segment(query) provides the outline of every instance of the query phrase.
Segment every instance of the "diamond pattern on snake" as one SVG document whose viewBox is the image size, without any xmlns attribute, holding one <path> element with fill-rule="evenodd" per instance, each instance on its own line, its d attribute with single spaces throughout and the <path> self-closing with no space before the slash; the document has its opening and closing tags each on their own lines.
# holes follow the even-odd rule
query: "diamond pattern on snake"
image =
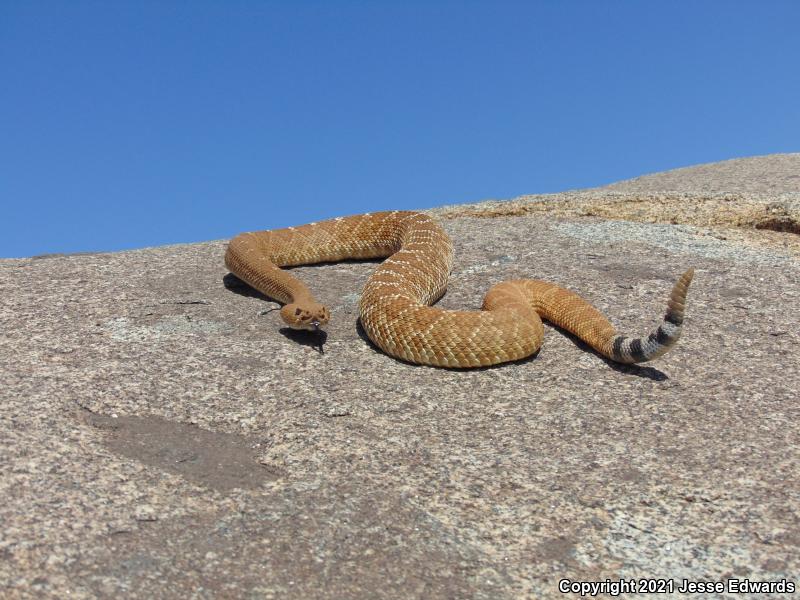
<svg viewBox="0 0 800 600">
<path fill-rule="evenodd" d="M 486 295 L 480 311 L 448 310 L 432 306 L 445 292 L 453 260 L 452 241 L 435 219 L 423 213 L 410 211 L 386 211 L 344 217 L 283 229 L 242 233 L 229 241 L 224 264 L 238 277 L 267 296 L 283 304 L 280 315 L 290 329 L 324 329 L 331 317 L 329 309 L 317 301 L 306 285 L 280 267 L 355 259 L 386 258 L 367 281 L 359 303 L 360 320 L 366 333 L 377 346 L 390 356 L 413 363 L 450 368 L 484 367 L 522 359 L 537 352 L 543 341 L 542 318 L 575 335 L 603 356 L 620 363 L 639 363 L 658 358 L 674 345 L 681 336 L 687 291 L 693 276 L 693 268 L 686 271 L 673 286 L 662 323 L 644 339 L 622 336 L 602 313 L 578 295 L 552 282 L 525 279 L 506 281 L 493 286 Z"/>
</svg>

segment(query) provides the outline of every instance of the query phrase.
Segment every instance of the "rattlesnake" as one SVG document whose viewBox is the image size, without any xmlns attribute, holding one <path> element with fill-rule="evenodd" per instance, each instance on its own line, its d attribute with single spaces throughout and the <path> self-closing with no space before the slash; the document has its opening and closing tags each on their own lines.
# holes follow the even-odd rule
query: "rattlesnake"
<svg viewBox="0 0 800 600">
<path fill-rule="evenodd" d="M 360 321 L 369 338 L 387 354 L 409 362 L 444 367 L 482 367 L 524 358 L 538 351 L 543 337 L 542 317 L 575 335 L 605 357 L 621 363 L 645 362 L 661 355 L 680 338 L 686 295 L 694 270 L 684 272 L 672 289 L 663 323 L 646 338 L 631 339 L 621 335 L 601 313 L 581 297 L 553 283 L 534 280 L 507 281 L 493 286 L 485 297 L 481 311 L 454 311 L 430 306 L 444 294 L 453 259 L 452 241 L 438 223 L 425 213 L 405 211 L 386 211 L 332 219 L 296 227 L 240 234 L 229 242 L 224 262 L 235 275 L 262 293 L 284 304 L 280 313 L 285 323 L 295 329 L 320 329 L 330 321 L 330 311 L 317 301 L 305 285 L 280 267 L 354 259 L 387 258 L 367 281 L 360 300 Z"/>
</svg>

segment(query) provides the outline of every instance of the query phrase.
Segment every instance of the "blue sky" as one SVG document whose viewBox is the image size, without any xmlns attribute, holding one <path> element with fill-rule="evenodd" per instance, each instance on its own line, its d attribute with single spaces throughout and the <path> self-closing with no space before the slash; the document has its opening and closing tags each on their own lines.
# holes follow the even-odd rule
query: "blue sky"
<svg viewBox="0 0 800 600">
<path fill-rule="evenodd" d="M 594 186 L 655 171 L 742 156 L 800 151 L 800 2 L 689 1 L 664 3 L 635 1 L 423 2 L 201 2 L 49 2 L 0 0 L 0 258 L 55 252 L 113 250 L 229 237 L 240 231 L 284 226 L 370 210 L 424 207 Z"/>
</svg>

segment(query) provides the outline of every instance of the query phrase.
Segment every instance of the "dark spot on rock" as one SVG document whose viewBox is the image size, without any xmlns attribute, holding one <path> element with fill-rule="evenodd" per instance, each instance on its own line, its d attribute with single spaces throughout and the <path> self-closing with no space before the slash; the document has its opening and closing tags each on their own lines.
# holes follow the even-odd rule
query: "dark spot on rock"
<svg viewBox="0 0 800 600">
<path fill-rule="evenodd" d="M 537 547 L 537 553 L 544 561 L 556 561 L 565 564 L 571 564 L 574 560 L 574 555 L 576 547 L 576 540 L 570 537 L 562 536 L 561 537 L 551 538 L 543 540 Z"/>
<path fill-rule="evenodd" d="M 235 434 L 206 430 L 193 425 L 171 421 L 156 416 L 134 417 L 128 416 L 116 418 L 91 413 L 86 420 L 92 425 L 107 432 L 105 443 L 109 449 L 118 454 L 166 471 L 180 475 L 192 482 L 213 489 L 224 491 L 235 488 L 260 489 L 263 482 L 275 479 L 282 474 L 274 469 L 268 469 L 257 461 L 256 441 L 247 437 Z"/>
<path fill-rule="evenodd" d="M 765 218 L 755 224 L 755 229 L 761 229 L 798 234 L 800 234 L 800 222 L 790 216 L 782 216 L 767 218 Z"/>
</svg>

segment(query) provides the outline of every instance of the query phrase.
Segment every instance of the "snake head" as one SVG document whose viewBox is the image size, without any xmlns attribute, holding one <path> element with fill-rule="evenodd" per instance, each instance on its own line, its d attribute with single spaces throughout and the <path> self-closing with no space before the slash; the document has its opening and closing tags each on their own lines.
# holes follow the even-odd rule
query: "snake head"
<svg viewBox="0 0 800 600">
<path fill-rule="evenodd" d="M 323 329 L 328 323 L 330 319 L 330 311 L 323 305 L 313 301 L 305 301 L 287 304 L 283 306 L 280 312 L 282 320 L 292 329 L 316 331 Z"/>
</svg>

